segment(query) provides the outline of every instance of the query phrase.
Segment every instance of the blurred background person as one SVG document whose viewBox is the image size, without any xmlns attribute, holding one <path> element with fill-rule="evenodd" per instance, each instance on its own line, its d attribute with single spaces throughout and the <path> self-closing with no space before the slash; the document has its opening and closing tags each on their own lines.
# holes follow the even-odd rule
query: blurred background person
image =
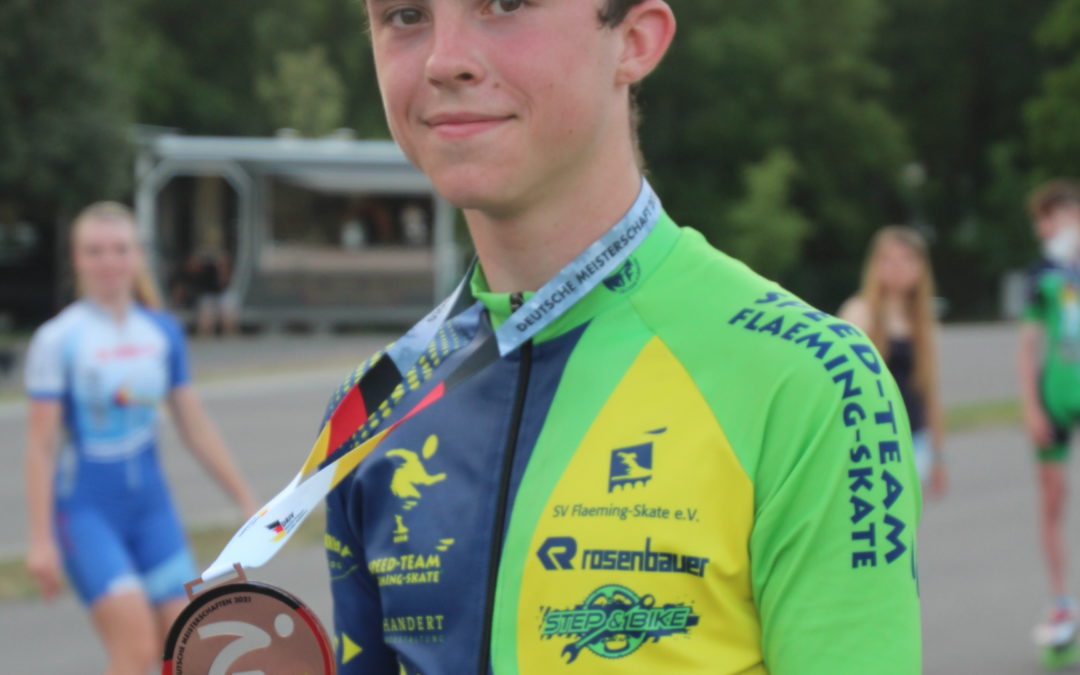
<svg viewBox="0 0 1080 675">
<path fill-rule="evenodd" d="M 882 355 L 899 388 L 908 413 L 919 475 L 930 497 L 942 498 L 947 490 L 947 473 L 943 457 L 944 437 L 944 420 L 938 385 L 938 371 L 936 337 L 938 326 L 933 307 L 934 281 L 925 239 L 913 227 L 889 226 L 878 231 L 872 240 L 864 266 L 862 283 L 858 293 L 842 306 L 839 315 L 865 331 Z"/>
<path fill-rule="evenodd" d="M 228 257 L 221 248 L 213 247 L 192 254 L 187 264 L 189 283 L 195 299 L 196 315 L 196 329 L 199 337 L 214 337 L 220 322 L 222 335 L 230 336 L 238 334 L 237 304 L 229 288 L 231 277 L 231 265 Z"/>
<path fill-rule="evenodd" d="M 1028 435 L 1036 449 L 1040 495 L 1040 518 L 1042 541 L 1054 600 L 1048 618 L 1034 630 L 1036 642 L 1043 645 L 1067 644 L 1076 634 L 1076 603 L 1068 591 L 1064 528 L 1068 476 L 1066 467 L 1072 430 L 1080 417 L 1080 225 L 1080 189 L 1072 182 L 1057 180 L 1037 189 L 1029 198 L 1029 210 L 1036 236 L 1040 241 L 1044 257 L 1028 271 L 1027 299 L 1022 322 L 1018 365 L 1023 416 Z"/>
<path fill-rule="evenodd" d="M 29 396 L 26 478 L 30 539 L 27 565 L 42 594 L 48 599 L 58 593 L 62 563 L 106 650 L 109 675 L 143 675 L 158 662 L 165 630 L 187 603 L 184 584 L 196 576 L 194 562 L 164 480 L 158 457 L 158 405 L 166 401 L 182 439 L 247 516 L 257 506 L 190 384 L 185 343 L 178 323 L 159 310 L 160 302 L 144 263 L 132 212 L 118 203 L 97 203 L 81 213 L 72 227 L 73 260 L 80 298 L 37 330 L 27 356 L 26 384 Z"/>
</svg>

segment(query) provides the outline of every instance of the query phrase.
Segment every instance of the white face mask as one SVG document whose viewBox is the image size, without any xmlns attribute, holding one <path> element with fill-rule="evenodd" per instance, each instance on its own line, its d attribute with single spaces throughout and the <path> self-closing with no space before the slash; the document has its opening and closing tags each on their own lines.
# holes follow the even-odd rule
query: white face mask
<svg viewBox="0 0 1080 675">
<path fill-rule="evenodd" d="M 1057 264 L 1072 264 L 1076 262 L 1077 255 L 1080 250 L 1080 228 L 1070 225 L 1060 228 L 1058 232 L 1050 239 L 1044 242 L 1043 251 L 1046 257 Z"/>
</svg>

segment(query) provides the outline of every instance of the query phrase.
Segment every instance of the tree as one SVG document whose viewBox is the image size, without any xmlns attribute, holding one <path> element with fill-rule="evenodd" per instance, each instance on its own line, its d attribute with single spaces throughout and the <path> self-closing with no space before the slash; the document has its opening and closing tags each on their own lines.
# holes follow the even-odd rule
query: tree
<svg viewBox="0 0 1080 675">
<path fill-rule="evenodd" d="M 275 57 L 277 66 L 273 74 L 265 74 L 259 77 L 257 87 L 258 94 L 267 107 L 271 121 L 275 126 L 293 128 L 308 137 L 323 136 L 342 126 L 344 119 L 344 86 L 337 74 L 327 61 L 325 50 L 320 47 L 312 47 L 304 51 L 282 52 Z"/>
<path fill-rule="evenodd" d="M 281 0 L 232 0 L 223 3 L 206 0 L 110 0 L 117 8 L 117 64 L 129 84 L 139 122 L 177 128 L 192 134 L 229 135 L 269 135 L 279 126 L 284 105 L 309 112 L 321 106 L 310 98 L 337 88 L 333 80 L 343 84 L 341 123 L 368 137 L 386 135 L 365 28 L 364 12 L 357 0 L 306 0 L 298 3 Z M 310 81 L 291 93 L 292 102 L 284 101 L 281 77 L 291 78 L 299 68 L 314 73 L 321 86 L 312 88 Z M 276 101 L 268 110 L 264 96 L 269 95 Z M 317 47 L 323 56 L 314 56 Z"/>
<path fill-rule="evenodd" d="M 0 5 L 0 204 L 11 217 L 50 226 L 90 201 L 122 195 L 129 173 L 127 128 L 130 118 L 121 89 L 107 69 L 105 6 L 103 0 L 51 0 L 45 3 L 28 0 L 7 0 Z"/>
<path fill-rule="evenodd" d="M 1028 104 L 1025 111 L 1031 154 L 1041 178 L 1056 176 L 1080 176 L 1080 115 L 1080 7 L 1080 0 L 1059 0 L 1048 14 L 1038 30 L 1037 42 L 1053 65 L 1043 76 L 1040 95 Z"/>
<path fill-rule="evenodd" d="M 660 72 L 643 86 L 642 101 L 645 117 L 642 146 L 675 219 L 697 227 L 719 248 L 732 251 L 733 239 L 739 248 L 761 252 L 759 263 L 813 301 L 831 307 L 850 292 L 865 242 L 871 231 L 897 210 L 896 175 L 907 156 L 903 133 L 881 99 L 889 77 L 869 56 L 881 14 L 879 0 L 726 0 L 722 2 L 686 3 L 677 8 L 681 33 Z M 801 255 L 768 261 L 770 224 L 745 222 L 753 204 L 762 205 L 763 172 L 787 201 L 775 207 L 788 223 L 784 249 L 794 245 Z"/>
<path fill-rule="evenodd" d="M 743 183 L 746 195 L 727 210 L 725 221 L 729 230 L 727 239 L 729 252 L 766 277 L 775 277 L 787 271 L 799 261 L 802 243 L 812 227 L 803 215 L 791 205 L 791 189 L 798 172 L 798 167 L 790 152 L 785 149 L 774 149 L 762 162 L 744 167 Z"/>
<path fill-rule="evenodd" d="M 909 136 L 914 156 L 926 170 L 927 180 L 917 192 L 921 213 L 935 240 L 933 250 L 940 291 L 950 300 L 951 318 L 995 315 L 1001 273 L 1025 264 L 1035 250 L 1022 208 L 1029 181 L 1030 162 L 1024 147 L 1023 102 L 1037 90 L 1041 63 L 1032 35 L 1053 0 L 890 0 L 875 54 L 893 75 L 887 103 Z"/>
</svg>

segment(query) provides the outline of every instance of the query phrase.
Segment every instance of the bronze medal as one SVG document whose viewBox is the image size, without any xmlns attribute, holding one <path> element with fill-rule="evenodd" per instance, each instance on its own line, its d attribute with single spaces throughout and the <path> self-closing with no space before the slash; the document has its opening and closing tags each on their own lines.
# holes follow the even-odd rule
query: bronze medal
<svg viewBox="0 0 1080 675">
<path fill-rule="evenodd" d="M 240 581 L 216 586 L 193 598 L 170 629 L 165 648 L 163 675 L 229 675 L 244 673 L 267 675 L 336 675 L 333 652 L 327 633 L 312 611 L 291 594 L 269 585 L 247 581 L 239 569 Z M 189 597 L 193 586 L 201 580 L 188 584 Z"/>
</svg>

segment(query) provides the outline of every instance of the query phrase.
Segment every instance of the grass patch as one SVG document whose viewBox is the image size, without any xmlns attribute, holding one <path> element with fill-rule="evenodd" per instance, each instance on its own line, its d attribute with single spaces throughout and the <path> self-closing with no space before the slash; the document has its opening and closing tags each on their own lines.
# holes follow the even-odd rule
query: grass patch
<svg viewBox="0 0 1080 675">
<path fill-rule="evenodd" d="M 8 558 L 0 559 L 0 604 L 7 602 L 32 599 L 38 595 L 36 586 L 26 569 L 23 557 L 19 555 Z M 238 529 L 237 525 L 219 525 L 196 526 L 188 531 L 189 542 L 201 569 L 213 561 Z M 322 546 L 325 518 L 323 512 L 316 512 L 309 517 L 299 531 L 294 534 L 285 550 L 301 547 Z M 64 592 L 69 590 L 65 585 Z"/>
<path fill-rule="evenodd" d="M 959 405 L 950 407 L 946 410 L 945 416 L 946 428 L 949 432 L 955 433 L 1002 426 L 1013 426 L 1022 423 L 1022 410 L 1019 400 L 1015 399 L 1000 400 Z"/>
</svg>

